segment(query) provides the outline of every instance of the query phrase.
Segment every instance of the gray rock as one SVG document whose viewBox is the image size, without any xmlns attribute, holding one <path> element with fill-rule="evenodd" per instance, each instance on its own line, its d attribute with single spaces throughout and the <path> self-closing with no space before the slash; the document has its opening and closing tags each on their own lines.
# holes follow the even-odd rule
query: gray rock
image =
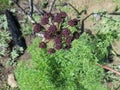
<svg viewBox="0 0 120 90">
<path fill-rule="evenodd" d="M 116 54 L 120 55 L 120 39 L 119 41 L 117 40 L 113 42 L 112 47 Z"/>
</svg>

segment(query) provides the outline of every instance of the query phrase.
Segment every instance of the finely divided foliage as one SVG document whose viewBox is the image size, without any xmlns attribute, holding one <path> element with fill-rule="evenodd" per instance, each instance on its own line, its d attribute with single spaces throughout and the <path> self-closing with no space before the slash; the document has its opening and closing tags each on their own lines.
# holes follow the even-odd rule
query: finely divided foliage
<svg viewBox="0 0 120 90">
<path fill-rule="evenodd" d="M 52 48 L 48 49 L 49 54 L 48 54 L 45 52 L 47 51 L 40 48 L 39 50 L 38 44 L 40 39 L 36 38 L 33 42 L 33 44 L 29 47 L 29 51 L 31 55 L 32 61 L 32 65 L 30 64 L 25 64 L 19 63 L 18 67 L 15 72 L 18 83 L 21 90 L 27 90 L 25 89 L 34 90 L 41 90 L 39 89 L 46 90 L 89 90 L 107 90 L 105 86 L 100 83 L 102 78 L 103 78 L 103 69 L 100 68 L 96 65 L 98 60 L 96 56 L 92 53 L 94 48 L 92 43 L 89 43 L 88 45 L 89 39 L 87 38 L 91 38 L 86 34 L 83 34 L 78 40 L 74 40 L 71 45 L 75 46 L 71 48 L 70 47 L 69 51 L 66 51 L 62 49 L 58 51 L 57 50 L 55 54 L 55 50 Z M 65 48 L 68 49 L 69 47 Z"/>
</svg>

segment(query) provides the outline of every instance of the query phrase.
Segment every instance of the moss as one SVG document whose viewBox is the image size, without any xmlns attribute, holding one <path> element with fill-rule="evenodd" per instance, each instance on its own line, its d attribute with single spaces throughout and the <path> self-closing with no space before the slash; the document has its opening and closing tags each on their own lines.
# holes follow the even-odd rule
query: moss
<svg viewBox="0 0 120 90">
<path fill-rule="evenodd" d="M 10 6 L 10 0 L 0 0 L 0 13 L 4 11 L 4 9 L 11 7 Z"/>
</svg>

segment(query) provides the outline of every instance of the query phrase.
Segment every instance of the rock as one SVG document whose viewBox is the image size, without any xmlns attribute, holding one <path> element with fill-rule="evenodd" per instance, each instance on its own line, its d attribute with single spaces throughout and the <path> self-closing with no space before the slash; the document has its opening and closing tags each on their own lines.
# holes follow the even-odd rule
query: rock
<svg viewBox="0 0 120 90">
<path fill-rule="evenodd" d="M 12 73 L 8 75 L 8 80 L 7 78 L 8 84 L 9 85 L 13 88 L 17 87 L 17 82 L 15 80 L 14 73 L 13 75 Z"/>
<path fill-rule="evenodd" d="M 114 56 L 113 59 L 113 63 L 111 63 L 120 67 L 120 57 Z"/>
<path fill-rule="evenodd" d="M 120 55 L 120 41 L 117 40 L 113 42 L 112 47 L 116 54 Z"/>
<path fill-rule="evenodd" d="M 102 17 L 98 14 L 96 13 L 93 15 L 96 21 L 99 21 L 101 18 Z"/>
</svg>

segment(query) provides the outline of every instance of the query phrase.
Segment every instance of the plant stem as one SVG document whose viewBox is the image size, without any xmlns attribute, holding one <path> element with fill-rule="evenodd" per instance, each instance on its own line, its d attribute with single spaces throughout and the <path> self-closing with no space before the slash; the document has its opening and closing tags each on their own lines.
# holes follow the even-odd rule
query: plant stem
<svg viewBox="0 0 120 90">
<path fill-rule="evenodd" d="M 52 0 L 50 4 L 49 12 L 51 12 L 56 0 Z"/>
<path fill-rule="evenodd" d="M 32 18 L 33 10 L 33 0 L 29 0 L 30 11 L 30 15 Z"/>
<path fill-rule="evenodd" d="M 99 64 L 97 65 L 107 70 L 112 71 L 112 72 L 118 74 L 116 75 L 120 75 L 120 72 L 117 71 L 107 66 L 106 66 Z"/>
</svg>

